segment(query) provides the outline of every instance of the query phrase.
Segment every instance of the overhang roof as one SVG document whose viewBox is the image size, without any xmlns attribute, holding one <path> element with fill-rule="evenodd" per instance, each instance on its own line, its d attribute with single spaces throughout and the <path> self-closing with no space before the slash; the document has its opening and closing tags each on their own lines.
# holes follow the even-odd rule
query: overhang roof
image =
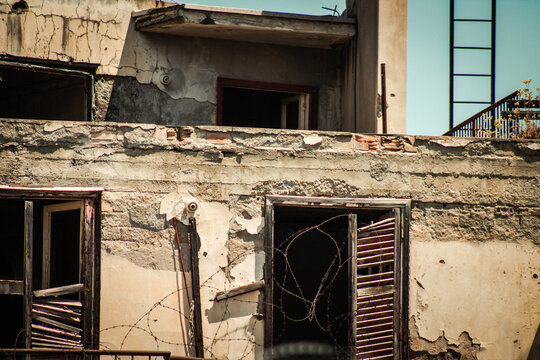
<svg viewBox="0 0 540 360">
<path fill-rule="evenodd" d="M 353 39 L 356 32 L 355 19 L 341 17 L 304 15 L 228 8 L 185 4 L 171 6 L 138 11 L 133 13 L 136 30 L 144 32 L 184 36 L 233 40 L 260 43 L 329 49 Z"/>
</svg>

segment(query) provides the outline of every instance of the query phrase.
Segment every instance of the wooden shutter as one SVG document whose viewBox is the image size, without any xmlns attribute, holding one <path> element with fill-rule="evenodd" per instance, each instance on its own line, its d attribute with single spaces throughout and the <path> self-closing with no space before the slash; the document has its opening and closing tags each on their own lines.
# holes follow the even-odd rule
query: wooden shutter
<svg viewBox="0 0 540 360">
<path fill-rule="evenodd" d="M 83 200 L 79 200 L 43 206 L 42 281 L 42 289 L 33 291 L 32 301 L 31 346 L 35 348 L 83 348 L 83 327 L 82 319 L 84 286 L 81 282 L 83 277 L 81 269 L 83 254 L 83 235 L 84 204 Z M 65 268 L 61 258 L 56 260 L 56 264 L 52 264 L 51 243 L 56 235 L 52 233 L 52 214 L 66 211 L 79 211 L 78 235 L 72 234 L 67 241 L 77 243 L 77 254 L 70 254 L 76 258 L 77 268 Z M 73 284 L 58 284 L 51 288 L 51 269 L 53 265 L 58 270 L 73 272 L 72 276 L 77 282 Z"/>
<path fill-rule="evenodd" d="M 357 229 L 356 253 L 356 359 L 397 359 L 398 350 L 399 314 L 399 288 L 400 262 L 399 249 L 400 230 L 399 215 Z M 393 214 L 398 215 L 397 210 Z"/>
</svg>

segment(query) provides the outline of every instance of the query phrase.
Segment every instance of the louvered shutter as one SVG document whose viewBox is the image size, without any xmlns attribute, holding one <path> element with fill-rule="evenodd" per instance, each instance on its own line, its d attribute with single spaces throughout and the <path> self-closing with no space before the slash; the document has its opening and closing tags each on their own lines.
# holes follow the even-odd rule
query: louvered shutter
<svg viewBox="0 0 540 360">
<path fill-rule="evenodd" d="M 394 211 L 394 216 L 370 225 L 357 228 L 356 253 L 356 321 L 355 335 L 356 359 L 397 359 L 398 350 L 399 318 L 399 294 L 400 256 L 396 256 L 400 250 L 400 226 L 398 212 Z"/>
<path fill-rule="evenodd" d="M 59 299 L 50 297 L 42 298 L 34 297 L 32 305 L 32 348 L 82 348 L 82 334 L 81 315 L 82 305 L 79 301 L 64 299 Z"/>
</svg>

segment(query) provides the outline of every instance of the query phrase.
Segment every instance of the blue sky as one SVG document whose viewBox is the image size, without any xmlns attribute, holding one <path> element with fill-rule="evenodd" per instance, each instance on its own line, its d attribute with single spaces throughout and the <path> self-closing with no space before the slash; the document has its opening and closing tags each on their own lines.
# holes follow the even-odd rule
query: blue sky
<svg viewBox="0 0 540 360">
<path fill-rule="evenodd" d="M 448 130 L 449 88 L 449 0 L 408 0 L 407 127 L 407 134 L 439 135 Z M 531 90 L 540 86 L 540 47 L 539 32 L 540 0 L 497 0 L 496 31 L 496 101 L 523 86 L 521 80 L 532 78 Z M 490 18 L 491 0 L 456 0 L 455 17 L 482 18 Z M 483 27 L 455 29 L 456 41 L 466 46 L 485 46 L 490 40 L 489 25 Z M 489 57 L 478 50 L 475 55 L 456 55 L 456 71 L 467 70 L 474 72 L 489 71 Z M 475 81 L 463 81 L 455 86 L 455 99 L 471 100 L 474 96 L 481 101 L 489 82 L 479 79 Z M 484 108 L 483 105 L 462 105 L 462 109 L 456 108 L 455 125 Z"/>
<path fill-rule="evenodd" d="M 449 92 L 449 0 L 408 0 L 407 59 L 407 133 L 413 135 L 440 135 L 448 130 Z M 496 99 L 501 98 L 522 86 L 521 80 L 532 78 L 531 88 L 540 87 L 540 27 L 538 18 L 540 14 L 540 0 L 497 0 L 496 65 Z M 345 0 L 327 1 L 323 0 L 193 0 L 190 3 L 251 9 L 320 15 L 330 15 L 329 11 L 321 7 L 336 8 L 341 12 L 345 7 Z M 490 18 L 491 0 L 456 0 L 456 17 Z M 464 45 L 484 46 L 489 40 L 489 31 L 487 26 L 473 26 L 456 28 L 456 40 Z M 489 71 L 489 59 L 485 53 L 478 52 L 472 55 L 455 55 L 456 71 L 465 70 L 476 72 Z M 462 81 L 456 84 L 454 97 L 470 100 L 475 96 L 478 100 L 488 93 L 489 84 L 481 79 L 474 81 Z M 455 125 L 481 109 L 481 105 L 456 108 Z"/>
</svg>

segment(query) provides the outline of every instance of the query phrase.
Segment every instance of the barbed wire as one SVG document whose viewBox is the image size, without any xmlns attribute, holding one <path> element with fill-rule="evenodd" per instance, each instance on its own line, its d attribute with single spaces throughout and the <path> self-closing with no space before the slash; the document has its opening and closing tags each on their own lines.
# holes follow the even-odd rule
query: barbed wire
<svg viewBox="0 0 540 360">
<path fill-rule="evenodd" d="M 338 337 L 348 328 L 352 314 L 349 310 L 336 315 L 333 303 L 335 296 L 343 296 L 342 292 L 336 291 L 336 280 L 341 269 L 349 265 L 351 259 L 347 252 L 347 239 L 337 240 L 325 227 L 333 222 L 348 217 L 347 213 L 331 217 L 315 225 L 296 231 L 272 249 L 274 255 L 272 260 L 274 266 L 278 260 L 283 268 L 283 276 L 279 278 L 275 276 L 272 280 L 275 290 L 274 301 L 269 304 L 264 302 L 263 297 L 259 294 L 258 300 L 248 300 L 244 298 L 232 297 L 222 301 L 223 311 L 216 321 L 218 325 L 213 329 L 211 334 L 204 332 L 204 353 L 211 358 L 224 358 L 218 346 L 226 341 L 230 345 L 239 342 L 245 343 L 242 349 L 236 353 L 241 355 L 234 358 L 240 360 L 252 357 L 257 347 L 262 348 L 263 344 L 257 344 L 254 334 L 258 319 L 251 320 L 244 329 L 230 329 L 229 319 L 233 316 L 231 309 L 232 305 L 254 306 L 258 309 L 263 305 L 266 312 L 271 311 L 278 312 L 283 318 L 282 327 L 274 338 L 275 342 L 288 340 L 283 338 L 288 321 L 296 323 L 313 323 L 331 339 L 339 356 L 344 357 L 349 354 L 348 342 Z M 159 309 L 164 309 L 172 312 L 187 324 L 193 324 L 193 300 L 188 311 L 165 304 L 172 296 L 185 295 L 185 287 L 179 285 L 175 289 L 158 300 L 131 324 L 119 324 L 101 329 L 102 334 L 113 330 L 126 329 L 119 347 L 123 348 L 135 330 L 142 331 L 154 340 L 157 351 L 164 346 L 178 346 L 184 348 L 186 355 L 194 354 L 192 332 L 187 335 L 188 341 L 174 341 L 162 337 L 152 328 L 151 315 Z M 327 256 L 329 261 L 322 277 L 311 281 L 318 281 L 314 294 L 307 294 L 297 275 L 294 264 L 295 259 L 289 255 L 293 246 L 306 246 L 301 244 L 312 232 L 316 232 L 330 243 L 335 252 Z M 223 287 L 219 288 L 213 284 L 218 274 L 232 270 L 221 267 L 201 282 L 201 290 L 205 289 L 207 293 L 214 293 L 230 287 L 230 279 L 224 278 Z M 297 306 L 293 309 L 287 308 L 285 298 L 289 296 L 302 302 L 305 312 L 299 312 Z M 235 258 L 229 259 L 227 267 L 236 264 L 236 260 L 251 254 L 253 250 L 237 253 Z M 243 332 L 242 336 L 238 335 L 239 331 Z"/>
</svg>

